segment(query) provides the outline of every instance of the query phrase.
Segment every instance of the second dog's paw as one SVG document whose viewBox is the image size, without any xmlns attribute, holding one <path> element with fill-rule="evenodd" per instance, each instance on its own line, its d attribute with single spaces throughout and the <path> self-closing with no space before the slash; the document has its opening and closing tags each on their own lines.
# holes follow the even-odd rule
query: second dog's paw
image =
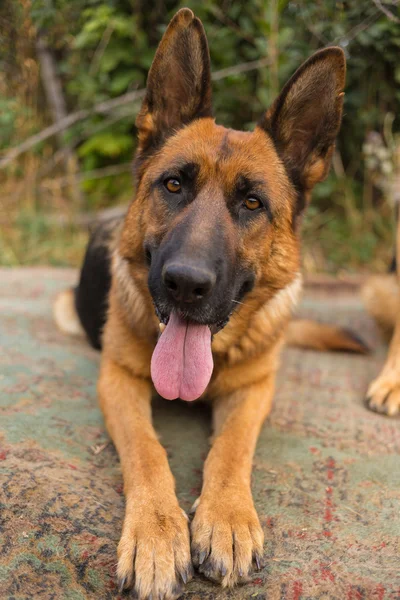
<svg viewBox="0 0 400 600">
<path fill-rule="evenodd" d="M 191 526 L 192 540 L 191 546 L 193 563 L 204 576 L 213 581 L 221 583 L 224 587 L 247 581 L 252 570 L 261 568 L 264 536 L 251 497 L 240 500 L 236 498 L 225 498 L 218 496 L 214 499 L 201 499 L 197 502 L 196 513 Z"/>
<path fill-rule="evenodd" d="M 400 414 L 400 377 L 397 373 L 392 376 L 383 373 L 371 383 L 368 390 L 365 403 L 370 410 L 393 417 Z"/>
</svg>

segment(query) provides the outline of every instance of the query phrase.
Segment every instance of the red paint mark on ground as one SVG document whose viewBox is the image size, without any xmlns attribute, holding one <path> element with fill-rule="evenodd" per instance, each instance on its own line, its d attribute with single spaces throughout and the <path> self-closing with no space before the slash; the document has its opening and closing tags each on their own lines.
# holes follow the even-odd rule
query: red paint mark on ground
<svg viewBox="0 0 400 600">
<path fill-rule="evenodd" d="M 7 451 L 3 450 L 0 450 L 0 460 L 2 461 L 6 459 L 7 455 Z"/>
<path fill-rule="evenodd" d="M 316 454 L 320 453 L 319 452 L 318 448 L 314 447 L 310 447 L 310 449 L 311 453 Z"/>
<path fill-rule="evenodd" d="M 307 532 L 301 531 L 295 533 L 295 537 L 299 539 L 303 539 L 307 537 Z"/>
<path fill-rule="evenodd" d="M 359 589 L 352 587 L 350 587 L 347 594 L 347 600 L 362 600 L 362 594 Z"/>
<path fill-rule="evenodd" d="M 259 585 L 263 584 L 263 579 L 261 578 L 257 578 L 253 580 L 252 579 L 252 584 L 255 585 Z"/>
<path fill-rule="evenodd" d="M 336 581 L 335 580 L 335 576 L 332 572 L 329 565 L 323 564 L 321 564 L 321 576 L 323 580 L 328 580 L 332 582 Z"/>
<path fill-rule="evenodd" d="M 265 522 L 268 527 L 272 528 L 274 525 L 273 518 L 271 517 L 267 517 L 266 521 Z"/>
<path fill-rule="evenodd" d="M 120 484 L 115 487 L 115 490 L 118 494 L 122 494 L 123 492 L 123 484 Z"/>
<path fill-rule="evenodd" d="M 328 459 L 327 466 L 327 476 L 328 480 L 332 481 L 334 477 L 335 461 L 332 457 Z"/>
<path fill-rule="evenodd" d="M 96 535 L 86 533 L 82 533 L 82 538 L 86 544 L 88 542 L 92 544 L 98 539 Z M 83 543 L 79 541 L 78 543 Z"/>
<path fill-rule="evenodd" d="M 296 580 L 296 581 L 293 582 L 293 589 L 292 600 L 300 600 L 302 594 L 303 588 L 301 581 Z"/>
<path fill-rule="evenodd" d="M 89 552 L 86 550 L 83 552 L 82 553 L 81 558 L 82 560 L 86 560 L 89 556 Z"/>
<path fill-rule="evenodd" d="M 382 542 L 378 545 L 373 545 L 372 548 L 374 551 L 380 550 L 386 547 L 386 542 L 382 541 L 384 542 Z"/>
<path fill-rule="evenodd" d="M 74 470 L 77 470 L 77 467 L 76 466 L 72 464 L 68 464 L 68 467 Z"/>
<path fill-rule="evenodd" d="M 323 533 L 324 536 L 329 538 L 330 537 L 332 536 L 332 532 L 328 530 L 325 530 Z"/>
<path fill-rule="evenodd" d="M 333 489 L 331 485 L 329 485 L 325 488 L 326 496 L 325 494 L 324 527 L 324 537 L 331 537 L 332 534 L 330 530 L 329 525 L 334 519 L 334 514 L 333 493 Z M 326 465 L 327 471 L 326 473 L 327 479 L 330 484 L 333 482 L 335 469 L 336 464 L 334 458 L 330 457 L 327 461 Z"/>
<path fill-rule="evenodd" d="M 324 517 L 326 522 L 331 522 L 333 518 L 333 512 L 332 491 L 332 487 L 327 487 L 326 490 L 325 509 L 325 513 Z"/>
<path fill-rule="evenodd" d="M 382 584 L 378 584 L 378 585 L 376 588 L 373 593 L 374 598 L 376 598 L 376 600 L 384 600 L 385 592 L 386 591 L 383 585 Z"/>
<path fill-rule="evenodd" d="M 315 584 L 319 584 L 323 581 L 335 582 L 335 574 L 332 572 L 330 564 L 324 563 L 319 563 L 317 569 L 313 570 L 312 576 Z"/>
</svg>

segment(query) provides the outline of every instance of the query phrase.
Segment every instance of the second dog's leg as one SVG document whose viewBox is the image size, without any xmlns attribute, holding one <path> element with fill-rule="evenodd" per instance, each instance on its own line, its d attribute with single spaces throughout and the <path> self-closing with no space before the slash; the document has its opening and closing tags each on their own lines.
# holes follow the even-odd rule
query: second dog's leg
<svg viewBox="0 0 400 600">
<path fill-rule="evenodd" d="M 119 454 L 123 473 L 126 510 L 122 534 L 118 549 L 118 562 L 117 573 L 121 590 L 133 586 L 139 600 L 160 598 L 174 600 L 182 593 L 182 584 L 191 578 L 192 570 L 190 555 L 188 520 L 179 506 L 174 489 L 174 480 L 169 468 L 166 453 L 160 444 L 151 423 L 151 386 L 149 381 L 132 376 L 127 370 L 109 359 L 103 359 L 98 387 L 100 401 L 107 427 Z"/>
<path fill-rule="evenodd" d="M 368 389 L 366 403 L 371 410 L 391 416 L 400 414 L 400 297 L 399 299 L 399 308 L 393 335 L 384 367 L 379 375 L 370 385 Z"/>
<path fill-rule="evenodd" d="M 204 575 L 213 580 L 219 581 L 225 586 L 230 586 L 238 581 L 246 579 L 252 567 L 252 561 L 259 567 L 263 550 L 263 534 L 253 502 L 250 485 L 253 453 L 262 423 L 270 410 L 274 388 L 274 376 L 272 375 L 261 382 L 238 390 L 216 400 L 213 407 L 214 433 L 214 442 L 205 464 L 203 485 L 201 495 L 195 504 L 196 512 L 192 525 L 192 557 L 194 563 Z"/>
<path fill-rule="evenodd" d="M 397 297 L 397 307 L 394 333 L 390 345 L 386 361 L 384 366 L 380 374 L 370 385 L 367 394 L 366 404 L 370 409 L 390 416 L 394 416 L 400 414 L 400 296 Z M 400 219 L 398 215 L 397 226 L 397 247 L 396 251 L 397 267 L 397 278 L 400 283 Z"/>
</svg>

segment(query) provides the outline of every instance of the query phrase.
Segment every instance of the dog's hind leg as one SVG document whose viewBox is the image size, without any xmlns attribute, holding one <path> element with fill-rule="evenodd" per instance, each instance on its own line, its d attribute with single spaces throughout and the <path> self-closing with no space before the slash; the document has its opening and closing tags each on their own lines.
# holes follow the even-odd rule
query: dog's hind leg
<svg viewBox="0 0 400 600">
<path fill-rule="evenodd" d="M 264 535 L 253 502 L 250 485 L 253 455 L 261 426 L 270 410 L 274 388 L 274 375 L 272 374 L 262 381 L 242 388 L 217 398 L 213 404 L 214 442 L 206 461 L 204 469 L 204 481 L 200 497 L 193 506 L 196 512 L 191 528 L 192 536 L 192 557 L 194 565 L 208 578 L 231 588 L 236 582 L 246 582 L 253 566 L 259 568 L 262 561 Z"/>
</svg>

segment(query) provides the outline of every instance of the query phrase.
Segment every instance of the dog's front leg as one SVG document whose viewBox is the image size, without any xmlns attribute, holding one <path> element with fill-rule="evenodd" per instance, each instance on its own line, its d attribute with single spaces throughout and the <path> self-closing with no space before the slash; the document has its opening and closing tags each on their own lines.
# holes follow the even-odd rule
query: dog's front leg
<svg viewBox="0 0 400 600">
<path fill-rule="evenodd" d="M 274 388 L 274 376 L 272 375 L 262 381 L 226 395 L 215 400 L 213 408 L 214 441 L 205 464 L 203 485 L 200 498 L 195 503 L 196 513 L 192 523 L 192 558 L 194 563 L 204 575 L 213 580 L 221 582 L 223 586 L 231 586 L 237 582 L 246 580 L 253 564 L 260 566 L 263 550 L 263 534 L 254 505 L 251 492 L 251 479 L 252 459 L 261 426 L 270 410 Z"/>
<path fill-rule="evenodd" d="M 168 465 L 166 453 L 160 444 L 151 423 L 151 386 L 149 381 L 132 376 L 127 370 L 109 359 L 103 359 L 98 387 L 100 401 L 107 427 L 119 454 L 122 468 L 126 501 L 126 511 L 121 540 L 118 547 L 118 561 L 117 574 L 121 590 L 133 586 L 139 600 L 160 598 L 174 600 L 182 593 L 182 584 L 190 579 L 192 572 L 188 525 L 186 516 L 180 508 L 174 490 L 174 480 Z"/>
</svg>

